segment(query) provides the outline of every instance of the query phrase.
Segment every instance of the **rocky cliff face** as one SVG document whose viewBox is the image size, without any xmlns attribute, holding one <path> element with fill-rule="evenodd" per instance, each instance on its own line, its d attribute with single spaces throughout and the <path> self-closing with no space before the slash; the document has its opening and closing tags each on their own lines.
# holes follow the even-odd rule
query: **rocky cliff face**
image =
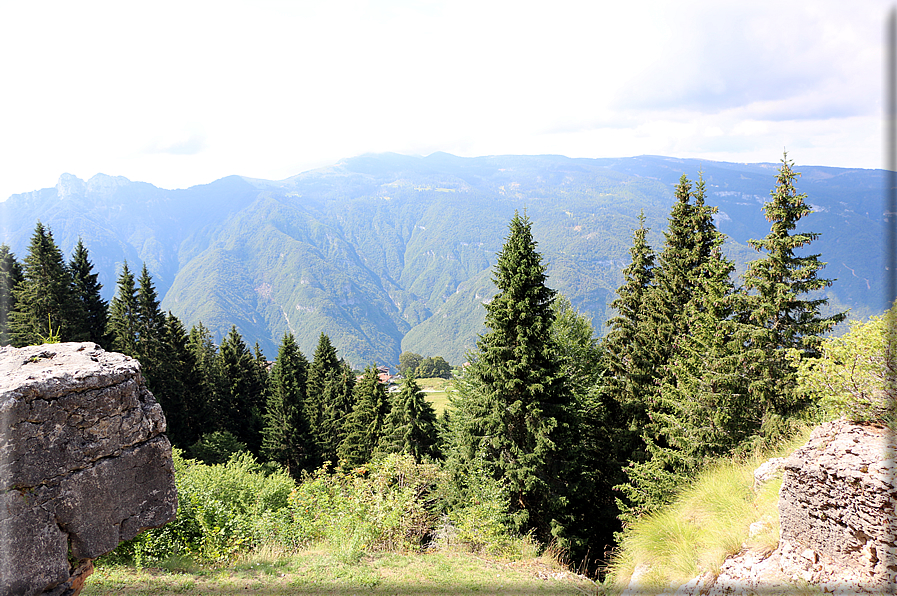
<svg viewBox="0 0 897 596">
<path fill-rule="evenodd" d="M 698 579 L 680 592 L 695 594 L 750 594 L 761 592 L 791 591 L 802 585 L 811 585 L 827 593 L 846 594 L 893 592 L 897 582 L 897 553 L 895 505 L 897 501 L 897 485 L 895 481 L 895 441 L 893 435 L 881 427 L 855 425 L 843 420 L 822 424 L 814 430 L 808 442 L 783 462 L 783 476 L 779 502 L 780 540 L 778 548 L 769 554 L 744 551 L 726 562 L 717 578 Z"/>
<path fill-rule="evenodd" d="M 105 352 L 93 343 L 69 343 L 21 348 L 0 348 L 0 552 L 0 595 L 75 595 L 92 568 L 92 560 L 148 528 L 162 525 L 173 519 L 177 506 L 170 444 L 164 434 L 165 420 L 161 409 L 144 385 L 138 361 L 120 354 Z"/>
</svg>

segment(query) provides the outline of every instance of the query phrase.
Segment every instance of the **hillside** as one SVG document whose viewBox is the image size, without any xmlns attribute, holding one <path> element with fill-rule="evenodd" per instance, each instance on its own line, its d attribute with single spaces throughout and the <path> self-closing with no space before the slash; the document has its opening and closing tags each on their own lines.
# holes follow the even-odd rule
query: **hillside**
<svg viewBox="0 0 897 596">
<path fill-rule="evenodd" d="M 86 182 L 64 173 L 56 187 L 17 195 L 0 204 L 1 237 L 21 260 L 37 219 L 50 226 L 59 245 L 68 256 L 80 235 L 89 249 L 107 298 L 114 294 L 116 274 L 125 259 L 135 270 L 145 261 L 167 308 L 190 325 L 202 320 L 220 339 L 234 323 L 249 343 L 257 341 L 270 358 L 285 331 L 293 331 L 304 353 L 311 354 L 321 330 L 329 334 L 341 355 L 357 366 L 376 361 L 396 364 L 401 350 L 441 355 L 454 364 L 461 363 L 483 325 L 483 304 L 493 293 L 490 270 L 515 210 L 527 210 L 540 250 L 549 263 L 550 285 L 569 296 L 575 306 L 592 316 L 599 331 L 627 260 L 630 238 L 640 210 L 645 210 L 652 246 L 659 248 L 675 184 L 683 173 L 694 181 L 702 170 L 711 203 L 719 206 L 719 228 L 731 238 L 725 249 L 741 268 L 757 254 L 746 243 L 769 232 L 760 207 L 773 187 L 777 164 L 735 164 L 649 156 L 615 159 L 573 159 L 560 156 L 501 156 L 462 158 L 438 152 L 425 158 L 386 154 L 361 156 L 277 182 L 232 176 L 201 186 L 176 191 L 99 174 Z M 882 171 L 803 166 L 799 186 L 818 211 L 806 220 L 810 230 L 823 234 L 811 248 L 830 264 L 824 274 L 839 280 L 829 294 L 835 304 L 852 308 L 859 317 L 881 310 Z"/>
</svg>

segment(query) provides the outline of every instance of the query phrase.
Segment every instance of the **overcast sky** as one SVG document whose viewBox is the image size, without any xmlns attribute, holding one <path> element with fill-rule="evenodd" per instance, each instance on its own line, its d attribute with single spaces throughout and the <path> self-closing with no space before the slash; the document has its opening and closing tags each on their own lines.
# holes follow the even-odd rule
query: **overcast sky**
<svg viewBox="0 0 897 596">
<path fill-rule="evenodd" d="M 745 162 L 778 162 L 784 148 L 798 164 L 882 168 L 881 128 L 884 19 L 892 3 L 879 0 L 629 2 L 576 1 L 380 1 L 116 2 L 4 2 L 0 8 L 0 198 L 54 185 L 63 171 L 87 179 L 100 171 L 173 189 L 201 184 L 232 174 L 277 180 L 369 151 L 424 155 L 441 150 L 461 156 L 552 153 L 576 157 L 610 157 L 649 154 Z"/>
</svg>

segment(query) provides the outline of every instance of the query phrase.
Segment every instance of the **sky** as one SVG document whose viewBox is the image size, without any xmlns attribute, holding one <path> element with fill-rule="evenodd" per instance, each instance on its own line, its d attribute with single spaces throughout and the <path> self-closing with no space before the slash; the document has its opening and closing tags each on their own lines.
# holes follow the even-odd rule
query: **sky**
<svg viewBox="0 0 897 596">
<path fill-rule="evenodd" d="M 87 179 L 96 174 L 118 175 L 168 188 L 184 188 L 234 174 L 274 181 L 371 151 L 421 155 L 442 151 L 462 156 L 509 154 L 560 154 L 572 157 L 621 157 L 647 154 L 737 162 L 778 162 L 785 149 L 796 164 L 882 168 L 882 125 L 885 18 L 894 3 L 881 0 L 745 1 L 694 0 L 623 2 L 583 1 L 396 0 L 86 2 L 4 2 L 0 8 L 0 198 L 55 185 L 62 172 Z"/>
</svg>

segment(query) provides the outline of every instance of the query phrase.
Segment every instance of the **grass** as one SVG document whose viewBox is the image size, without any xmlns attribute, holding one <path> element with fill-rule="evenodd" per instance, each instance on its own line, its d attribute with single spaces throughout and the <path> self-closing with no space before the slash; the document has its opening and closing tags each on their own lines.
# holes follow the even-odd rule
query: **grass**
<svg viewBox="0 0 897 596">
<path fill-rule="evenodd" d="M 781 479 L 772 480 L 755 490 L 753 472 L 759 465 L 771 457 L 785 456 L 807 441 L 808 430 L 772 452 L 741 458 L 721 461 L 702 472 L 692 485 L 685 489 L 673 504 L 659 512 L 641 518 L 629 528 L 609 567 L 609 582 L 612 593 L 621 593 L 637 570 L 643 574 L 641 582 L 643 586 L 660 588 L 683 584 L 705 572 L 717 575 L 726 558 L 739 552 L 745 547 L 759 551 L 771 552 L 778 545 L 779 533 L 777 505 Z M 763 522 L 762 531 L 749 539 L 749 526 L 756 522 Z"/>
<path fill-rule="evenodd" d="M 282 595 L 323 594 L 337 596 L 363 593 L 375 596 L 398 595 L 403 596 L 452 594 L 503 595 L 578 595 L 595 593 L 595 583 L 566 571 L 546 557 L 521 561 L 495 561 L 482 559 L 469 553 L 446 551 L 406 554 L 389 552 L 364 555 L 357 563 L 344 562 L 327 550 L 309 550 L 286 554 L 269 548 L 254 553 L 244 556 L 227 568 L 214 568 L 191 565 L 187 560 L 161 568 L 139 569 L 127 566 L 113 565 L 99 567 L 88 579 L 82 592 L 83 596 L 123 596 L 183 594 L 204 595 Z"/>
<path fill-rule="evenodd" d="M 436 414 L 441 415 L 448 405 L 449 399 L 449 392 L 452 391 L 452 380 L 437 378 L 424 378 L 415 380 L 424 392 L 426 398 L 432 405 Z"/>
</svg>

